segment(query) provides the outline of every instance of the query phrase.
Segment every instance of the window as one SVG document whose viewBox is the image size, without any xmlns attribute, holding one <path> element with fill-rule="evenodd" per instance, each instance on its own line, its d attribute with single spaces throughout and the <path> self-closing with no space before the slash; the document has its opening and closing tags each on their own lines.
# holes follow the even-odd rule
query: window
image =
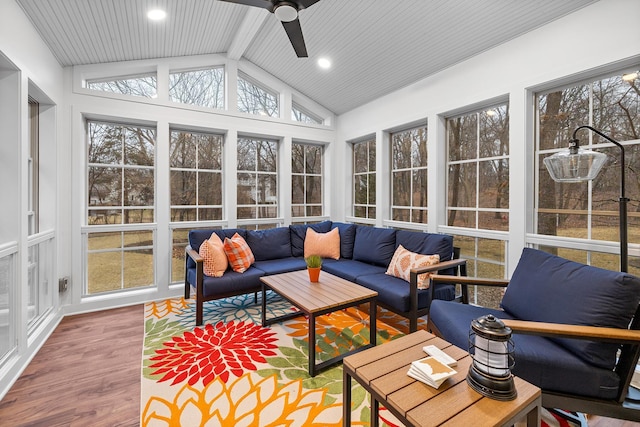
<svg viewBox="0 0 640 427">
<path fill-rule="evenodd" d="M 254 82 L 244 75 L 239 72 L 238 79 L 238 109 L 240 112 L 273 117 L 279 117 L 279 110 L 278 95 L 274 93 Z"/>
<path fill-rule="evenodd" d="M 372 219 L 376 219 L 376 141 L 374 139 L 353 143 L 353 216 L 361 218 Z"/>
<path fill-rule="evenodd" d="M 427 126 L 391 134 L 392 162 L 391 168 L 392 182 L 392 202 L 392 220 L 425 224 L 427 223 Z"/>
<path fill-rule="evenodd" d="M 237 168 L 237 219 L 253 219 L 274 218 L 278 217 L 278 181 L 277 158 L 278 142 L 271 140 L 242 137 L 238 139 Z"/>
<path fill-rule="evenodd" d="M 88 89 L 107 92 L 151 98 L 157 97 L 157 81 L 155 73 L 148 74 L 115 78 L 87 80 L 86 85 Z"/>
<path fill-rule="evenodd" d="M 509 126 L 508 106 L 504 104 L 480 111 L 474 112 L 447 120 L 448 150 L 448 183 L 447 225 L 452 226 L 490 230 L 508 230 L 509 200 Z"/>
<path fill-rule="evenodd" d="M 323 124 L 323 119 L 314 114 L 309 112 L 301 107 L 294 102 L 292 105 L 292 120 L 304 123 Z"/>
<path fill-rule="evenodd" d="M 607 164 L 593 181 L 580 183 L 554 183 L 543 164 L 543 158 L 567 147 L 574 130 L 581 125 L 590 125 L 622 143 L 625 148 L 625 176 L 627 184 L 640 182 L 640 78 L 623 78 L 621 73 L 588 82 L 537 94 L 536 156 L 538 165 L 537 188 L 536 232 L 542 235 L 605 242 L 618 242 L 619 224 L 618 200 L 620 193 L 620 149 L 589 130 L 580 130 L 577 135 L 581 147 L 605 153 L 609 156 Z M 558 250 L 559 241 L 548 246 L 552 252 L 577 260 L 613 270 L 617 270 L 619 266 L 619 256 L 595 251 L 582 252 L 566 249 Z M 628 213 L 628 230 L 640 229 L 640 214 L 636 208 L 640 200 L 640 186 L 631 184 L 626 186 L 626 196 L 630 199 Z M 629 232 L 629 243 L 640 243 L 638 233 Z M 634 263 L 630 262 L 632 272 Z"/>
<path fill-rule="evenodd" d="M 28 173 L 29 182 L 28 189 L 28 234 L 31 235 L 39 233 L 39 113 L 39 103 L 35 100 L 29 97 L 29 132 L 28 136 L 29 142 Z"/>
<path fill-rule="evenodd" d="M 215 67 L 206 69 L 175 72 L 171 72 L 169 76 L 169 96 L 171 101 L 211 108 L 224 108 L 224 67 Z"/>
<path fill-rule="evenodd" d="M 222 157 L 223 137 L 219 135 L 173 130 L 170 137 L 170 172 L 171 222 L 218 220 L 222 219 Z"/>
<path fill-rule="evenodd" d="M 155 130 L 146 127 L 88 121 L 87 169 L 87 197 L 86 264 L 87 283 L 85 291 L 86 295 L 149 286 L 154 283 L 154 232 L 148 224 L 154 222 L 155 190 L 154 168 L 155 162 Z"/>
<path fill-rule="evenodd" d="M 323 146 L 292 143 L 292 202 L 291 213 L 293 217 L 316 216 L 321 216 L 323 213 L 323 204 L 322 189 L 323 179 L 322 156 Z"/>
</svg>

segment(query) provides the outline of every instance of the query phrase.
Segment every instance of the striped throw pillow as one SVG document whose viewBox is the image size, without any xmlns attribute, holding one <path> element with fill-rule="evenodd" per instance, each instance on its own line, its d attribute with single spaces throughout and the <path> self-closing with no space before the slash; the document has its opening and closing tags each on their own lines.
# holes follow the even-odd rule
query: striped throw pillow
<svg viewBox="0 0 640 427">
<path fill-rule="evenodd" d="M 224 249 L 231 267 L 235 271 L 241 273 L 245 272 L 254 262 L 255 260 L 253 253 L 243 237 L 236 233 L 230 238 L 225 238 L 224 243 Z"/>
</svg>

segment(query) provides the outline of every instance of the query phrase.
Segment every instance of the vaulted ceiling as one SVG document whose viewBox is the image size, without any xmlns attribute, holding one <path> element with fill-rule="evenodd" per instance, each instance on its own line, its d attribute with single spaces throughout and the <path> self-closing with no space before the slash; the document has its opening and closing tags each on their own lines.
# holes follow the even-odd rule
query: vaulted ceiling
<svg viewBox="0 0 640 427">
<path fill-rule="evenodd" d="M 225 54 L 234 59 L 246 59 L 335 113 L 340 114 L 435 73 L 597 1 L 588 0 L 322 0 L 300 12 L 299 17 L 309 57 L 297 58 L 281 24 L 274 15 L 263 9 L 215 0 L 17 0 L 62 66 L 217 53 Z M 168 15 L 166 21 L 154 22 L 146 19 L 146 11 L 157 7 L 165 9 Z M 318 57 L 331 58 L 332 68 L 324 71 L 317 66 Z"/>
</svg>

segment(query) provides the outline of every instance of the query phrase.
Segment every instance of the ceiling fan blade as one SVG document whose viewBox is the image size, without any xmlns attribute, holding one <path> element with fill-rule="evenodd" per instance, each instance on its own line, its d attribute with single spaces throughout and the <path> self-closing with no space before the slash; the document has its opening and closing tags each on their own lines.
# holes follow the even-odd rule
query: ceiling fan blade
<svg viewBox="0 0 640 427">
<path fill-rule="evenodd" d="M 274 9 L 274 4 L 268 0 L 218 0 L 221 1 L 250 6 L 262 8 L 267 10 L 272 13 Z"/>
<path fill-rule="evenodd" d="M 307 8 L 321 0 L 297 0 L 297 3 L 300 9 L 305 8 Z"/>
<path fill-rule="evenodd" d="M 303 35 L 299 19 L 294 20 L 289 22 L 281 22 L 298 57 L 308 57 Z"/>
</svg>

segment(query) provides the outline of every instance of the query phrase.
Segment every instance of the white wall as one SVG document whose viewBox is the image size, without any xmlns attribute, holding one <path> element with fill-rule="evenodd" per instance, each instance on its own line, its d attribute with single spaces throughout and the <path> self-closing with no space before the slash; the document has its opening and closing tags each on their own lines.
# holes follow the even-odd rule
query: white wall
<svg viewBox="0 0 640 427">
<path fill-rule="evenodd" d="M 603 0 L 416 83 L 337 117 L 337 142 L 332 160 L 333 169 L 340 179 L 351 182 L 350 150 L 348 141 L 376 133 L 378 152 L 389 143 L 384 131 L 421 120 L 428 119 L 429 163 L 429 232 L 446 232 L 445 199 L 444 189 L 446 150 L 444 118 L 465 110 L 501 99 L 510 101 L 510 227 L 507 263 L 509 273 L 513 270 L 525 244 L 527 219 L 533 216 L 532 200 L 526 196 L 533 194 L 533 91 L 565 81 L 573 81 L 630 66 L 640 67 L 640 2 L 636 0 Z M 338 220 L 350 215 L 351 193 L 334 193 L 332 217 Z M 377 182 L 383 182 L 383 177 L 379 176 Z"/>
<path fill-rule="evenodd" d="M 36 328 L 27 337 L 27 252 L 28 240 L 27 217 L 27 200 L 28 176 L 27 171 L 28 143 L 28 95 L 34 95 L 48 104 L 42 111 L 42 125 L 49 129 L 49 134 L 41 137 L 42 151 L 50 162 L 40 171 L 43 178 L 42 188 L 47 191 L 47 197 L 43 198 L 41 209 L 43 227 L 54 232 L 55 253 L 63 251 L 65 246 L 59 238 L 58 231 L 68 226 L 68 222 L 59 221 L 57 191 L 68 182 L 68 178 L 57 174 L 61 167 L 61 160 L 57 155 L 58 148 L 56 144 L 60 139 L 60 111 L 64 102 L 63 71 L 51 53 L 14 0 L 0 0 L 0 69 L 4 68 L 0 75 L 3 81 L 0 86 L 3 115 L 1 145 L 11 154 L 0 159 L 3 171 L 3 210 L 1 220 L 3 224 L 0 244 L 17 244 L 17 269 L 10 295 L 10 319 L 17 342 L 17 349 L 0 368 L 0 398 L 3 396 L 61 319 L 60 307 L 56 293 L 53 300 L 53 308 Z M 58 258 L 53 273 L 54 278 L 69 265 L 69 258 L 63 256 Z M 49 282 L 52 290 L 58 285 Z"/>
</svg>

